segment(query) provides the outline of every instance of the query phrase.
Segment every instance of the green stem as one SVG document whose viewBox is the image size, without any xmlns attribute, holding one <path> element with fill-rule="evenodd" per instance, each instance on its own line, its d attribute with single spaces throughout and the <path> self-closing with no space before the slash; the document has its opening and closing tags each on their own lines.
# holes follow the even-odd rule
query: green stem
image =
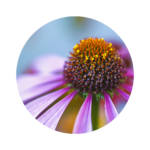
<svg viewBox="0 0 150 150">
<path fill-rule="evenodd" d="M 95 94 L 93 94 L 92 99 L 92 120 L 93 130 L 97 130 L 99 127 L 99 114 L 100 100 L 97 100 Z"/>
</svg>

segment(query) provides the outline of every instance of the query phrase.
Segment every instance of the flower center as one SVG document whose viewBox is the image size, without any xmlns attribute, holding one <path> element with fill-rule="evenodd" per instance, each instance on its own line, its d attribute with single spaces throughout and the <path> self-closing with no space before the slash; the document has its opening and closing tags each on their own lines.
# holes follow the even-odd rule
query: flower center
<svg viewBox="0 0 150 150">
<path fill-rule="evenodd" d="M 80 41 L 80 43 L 75 45 L 71 54 L 71 57 L 69 57 L 69 60 L 65 62 L 64 71 L 63 70 L 64 77 L 66 82 L 71 83 L 74 88 L 78 88 L 80 91 L 87 92 L 93 92 L 95 93 L 102 92 L 105 90 L 111 90 L 114 88 L 118 87 L 118 85 L 123 83 L 125 79 L 126 78 L 122 75 L 125 71 L 125 66 L 123 61 L 118 53 L 111 43 L 107 43 L 103 38 L 99 39 L 100 38 L 88 38 Z"/>
</svg>

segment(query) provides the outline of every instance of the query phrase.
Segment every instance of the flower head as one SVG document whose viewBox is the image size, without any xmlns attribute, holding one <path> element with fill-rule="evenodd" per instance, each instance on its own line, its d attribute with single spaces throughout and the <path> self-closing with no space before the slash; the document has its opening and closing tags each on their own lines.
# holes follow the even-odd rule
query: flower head
<svg viewBox="0 0 150 150">
<path fill-rule="evenodd" d="M 84 133 L 89 132 L 93 130 L 93 124 L 91 115 L 92 111 L 92 105 L 98 105 L 100 103 L 93 103 L 93 101 L 99 101 L 103 99 L 105 104 L 104 107 L 106 117 L 108 122 L 111 122 L 118 114 L 117 110 L 112 102 L 113 94 L 117 93 L 123 96 L 127 101 L 129 98 L 129 93 L 132 89 L 132 85 L 125 84 L 128 78 L 133 78 L 133 68 L 127 68 L 121 56 L 115 48 L 112 43 L 108 43 L 102 38 L 88 38 L 80 41 L 81 42 L 73 47 L 73 52 L 70 53 L 71 57 L 67 58 L 69 60 L 64 62 L 64 66 L 61 73 L 61 68 L 58 63 L 55 71 L 55 66 L 49 65 L 53 67 L 51 68 L 44 66 L 44 73 L 41 64 L 48 65 L 48 59 L 39 59 L 39 61 L 35 60 L 39 63 L 33 63 L 32 67 L 34 74 L 30 74 L 24 75 L 18 78 L 18 87 L 22 100 L 26 107 L 33 116 L 39 121 L 43 124 L 50 128 L 55 130 L 61 117 L 67 107 L 72 100 L 77 94 L 83 96 L 85 100 L 82 105 L 79 111 L 75 121 L 73 129 L 73 133 Z M 38 67 L 43 71 L 39 72 Z M 51 71 L 48 74 L 47 69 Z M 59 98 L 62 96 L 61 101 Z M 48 58 L 53 58 L 51 57 L 45 57 Z M 63 64 L 61 62 L 60 66 Z M 38 73 L 35 71 L 38 70 Z"/>
<path fill-rule="evenodd" d="M 73 87 L 77 88 L 81 91 L 85 92 L 89 92 L 98 93 L 103 92 L 106 90 L 111 90 L 117 87 L 125 81 L 125 77 L 123 75 L 126 71 L 125 65 L 123 61 L 118 53 L 112 45 L 112 43 L 108 43 L 102 38 L 103 39 L 93 38 L 88 38 L 80 41 L 80 44 L 76 44 L 73 49 L 74 51 L 69 58 L 69 59 L 70 60 L 65 62 L 64 71 L 64 75 L 66 82 L 70 83 L 74 86 Z"/>
</svg>

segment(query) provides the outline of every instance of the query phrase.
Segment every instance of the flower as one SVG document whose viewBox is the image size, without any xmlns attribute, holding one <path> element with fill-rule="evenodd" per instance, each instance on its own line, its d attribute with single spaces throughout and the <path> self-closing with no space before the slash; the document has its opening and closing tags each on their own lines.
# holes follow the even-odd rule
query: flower
<svg viewBox="0 0 150 150">
<path fill-rule="evenodd" d="M 105 113 L 108 123 L 112 121 L 118 114 L 117 110 L 113 104 L 112 100 L 114 93 L 120 94 L 127 102 L 133 86 L 125 83 L 130 77 L 133 81 L 133 68 L 127 68 L 121 56 L 112 44 L 113 43 L 108 43 L 102 38 L 88 38 L 86 39 L 82 39 L 79 44 L 76 44 L 73 49 L 73 52 L 70 53 L 71 57 L 70 56 L 66 62 L 65 59 L 54 56 L 50 56 L 42 57 L 36 60 L 31 66 L 28 72 L 32 71 L 32 74 L 27 74 L 20 76 L 17 80 L 18 87 L 21 98 L 24 104 L 31 114 L 39 121 L 46 126 L 55 130 L 60 119 L 65 110 L 69 104 L 76 95 L 82 95 L 85 99 L 79 111 L 75 121 L 73 129 L 73 133 L 85 133 L 89 132 L 93 130 L 91 112 L 92 114 L 92 101 L 99 101 L 103 99 L 105 103 Z M 62 99 L 58 100 L 59 98 L 69 92 L 69 94 Z M 124 57 L 129 55 L 125 55 Z"/>
<path fill-rule="evenodd" d="M 112 42 L 113 45 L 118 52 L 121 56 L 121 57 L 125 63 L 127 68 L 133 68 L 131 57 L 127 48 L 125 45 L 122 45 L 116 42 Z M 114 95 L 113 100 L 113 101 L 115 104 L 119 109 L 120 110 L 121 110 L 120 107 L 123 107 L 125 104 L 125 102 L 121 100 L 123 98 L 119 95 Z M 131 85 L 133 85 L 133 78 L 129 77 L 131 78 L 127 78 L 126 80 L 126 84 Z"/>
</svg>

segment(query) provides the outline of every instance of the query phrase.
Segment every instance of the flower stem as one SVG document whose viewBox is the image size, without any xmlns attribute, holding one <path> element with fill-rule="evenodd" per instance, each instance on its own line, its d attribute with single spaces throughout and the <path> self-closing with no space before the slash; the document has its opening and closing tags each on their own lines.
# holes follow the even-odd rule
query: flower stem
<svg viewBox="0 0 150 150">
<path fill-rule="evenodd" d="M 99 114 L 100 100 L 98 99 L 97 101 L 96 96 L 97 95 L 93 94 L 92 99 L 92 119 L 93 131 L 98 129 L 99 127 Z"/>
</svg>

